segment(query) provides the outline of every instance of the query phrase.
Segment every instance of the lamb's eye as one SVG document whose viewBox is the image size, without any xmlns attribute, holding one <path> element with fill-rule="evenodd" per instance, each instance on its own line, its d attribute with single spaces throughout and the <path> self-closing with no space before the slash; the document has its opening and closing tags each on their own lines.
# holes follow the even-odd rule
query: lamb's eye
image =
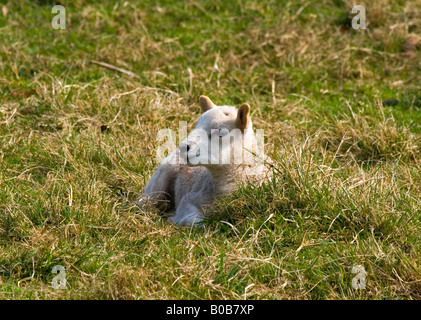
<svg viewBox="0 0 421 320">
<path fill-rule="evenodd" d="M 224 112 L 225 117 L 226 116 L 229 116 L 230 114 L 226 112 Z"/>
<path fill-rule="evenodd" d="M 222 137 L 228 134 L 230 132 L 225 128 L 220 129 L 222 128 L 218 129 L 218 133 L 220 137 Z"/>
</svg>

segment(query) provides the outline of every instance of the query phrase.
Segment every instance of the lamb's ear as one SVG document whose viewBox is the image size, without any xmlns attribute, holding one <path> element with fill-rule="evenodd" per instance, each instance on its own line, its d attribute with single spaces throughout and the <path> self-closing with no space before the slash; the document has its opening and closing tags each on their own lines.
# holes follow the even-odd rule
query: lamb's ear
<svg viewBox="0 0 421 320">
<path fill-rule="evenodd" d="M 236 123 L 238 128 L 243 132 L 244 132 L 244 130 L 248 128 L 250 124 L 250 106 L 246 103 L 245 103 L 241 105 L 238 110 Z"/>
<path fill-rule="evenodd" d="M 205 112 L 215 107 L 215 104 L 206 96 L 202 96 L 204 95 L 200 96 L 199 101 L 202 111 Z"/>
</svg>

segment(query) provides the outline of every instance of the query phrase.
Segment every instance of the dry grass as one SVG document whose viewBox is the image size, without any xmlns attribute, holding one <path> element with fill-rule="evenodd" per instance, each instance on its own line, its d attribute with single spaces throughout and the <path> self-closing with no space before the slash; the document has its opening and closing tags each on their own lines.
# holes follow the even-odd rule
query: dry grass
<svg viewBox="0 0 421 320">
<path fill-rule="evenodd" d="M 50 2 L 7 1 L 7 14 L 0 15 L 0 299 L 421 299 L 420 239 L 421 223 L 420 87 L 421 82 L 420 1 L 366 1 L 368 30 L 359 32 L 350 27 L 351 2 L 327 1 L 320 3 L 301 1 L 197 2 L 141 2 L 105 1 L 101 4 L 81 0 L 63 3 L 68 13 L 68 30 L 52 30 Z M 275 161 L 275 181 L 262 187 L 244 186 L 234 195 L 221 200 L 212 210 L 204 230 L 181 228 L 167 223 L 159 211 L 142 212 L 131 204 L 155 170 L 156 134 L 162 128 L 178 129 L 178 121 L 187 121 L 190 129 L 199 115 L 197 96 L 206 94 L 219 104 L 251 103 L 255 127 L 266 130 L 267 151 Z M 367 268 L 367 289 L 359 291 L 351 287 L 352 267 L 359 264 Z M 66 266 L 67 290 L 54 290 L 51 286 L 53 265 Z M 135 73 L 137 78 L 93 64 L 92 60 L 105 62 Z M 381 100 L 398 99 L 397 105 L 382 107 Z"/>
</svg>

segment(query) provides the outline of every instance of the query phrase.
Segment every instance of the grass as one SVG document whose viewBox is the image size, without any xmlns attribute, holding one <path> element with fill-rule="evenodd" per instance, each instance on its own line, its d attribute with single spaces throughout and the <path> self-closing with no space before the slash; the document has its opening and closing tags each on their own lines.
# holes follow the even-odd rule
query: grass
<svg viewBox="0 0 421 320">
<path fill-rule="evenodd" d="M 67 12 L 67 30 L 54 30 L 51 26 L 53 1 L 2 1 L 0 21 L 0 299 L 421 299 L 421 93 L 421 24 L 420 1 L 366 1 L 367 30 L 352 30 L 350 1 L 130 1 L 61 1 Z M 200 114 L 197 99 L 203 93 L 219 104 L 251 104 L 254 127 L 266 130 L 266 152 L 275 160 L 274 181 L 261 187 L 243 186 L 233 195 L 220 200 L 210 211 L 204 229 L 181 228 L 167 223 L 159 211 L 142 212 L 130 203 L 138 196 L 156 168 L 157 131 L 164 128 L 178 129 L 178 121 L 187 121 L 190 129 Z M 53 265 L 66 267 L 67 289 L 58 291 L 51 287 Z M 354 265 L 363 265 L 367 272 L 367 288 L 361 291 L 351 287 Z M 92 64 L 91 60 L 106 62 L 137 74 L 136 78 Z M 396 103 L 381 105 L 387 99 L 397 99 Z"/>
</svg>

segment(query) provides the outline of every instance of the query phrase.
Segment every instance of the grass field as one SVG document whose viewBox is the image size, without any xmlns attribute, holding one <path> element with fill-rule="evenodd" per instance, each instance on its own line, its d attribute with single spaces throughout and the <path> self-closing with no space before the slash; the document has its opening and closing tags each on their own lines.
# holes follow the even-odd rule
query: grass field
<svg viewBox="0 0 421 320">
<path fill-rule="evenodd" d="M 355 30 L 351 26 L 353 2 L 337 0 L 309 1 L 200 1 L 150 0 L 134 1 L 59 1 L 66 9 L 66 30 L 51 27 L 53 1 L 0 1 L 0 299 L 421 299 L 421 1 L 359 1 L 366 8 L 367 30 Z M 206 94 L 217 104 L 239 105 L 244 102 L 251 104 L 254 127 L 265 130 L 266 153 L 275 160 L 274 181 L 261 187 L 244 186 L 235 194 L 218 201 L 203 229 L 178 227 L 168 223 L 159 211 L 143 212 L 132 204 L 156 168 L 157 131 L 166 128 L 177 130 L 179 121 L 187 121 L 190 130 L 199 116 L 198 96 Z M 67 286 L 63 291 L 52 287 L 54 265 L 62 265 L 66 268 Z M 352 288 L 353 266 L 362 265 L 367 273 L 365 290 Z M 136 77 L 100 66 L 93 59 L 135 73 Z"/>
</svg>

